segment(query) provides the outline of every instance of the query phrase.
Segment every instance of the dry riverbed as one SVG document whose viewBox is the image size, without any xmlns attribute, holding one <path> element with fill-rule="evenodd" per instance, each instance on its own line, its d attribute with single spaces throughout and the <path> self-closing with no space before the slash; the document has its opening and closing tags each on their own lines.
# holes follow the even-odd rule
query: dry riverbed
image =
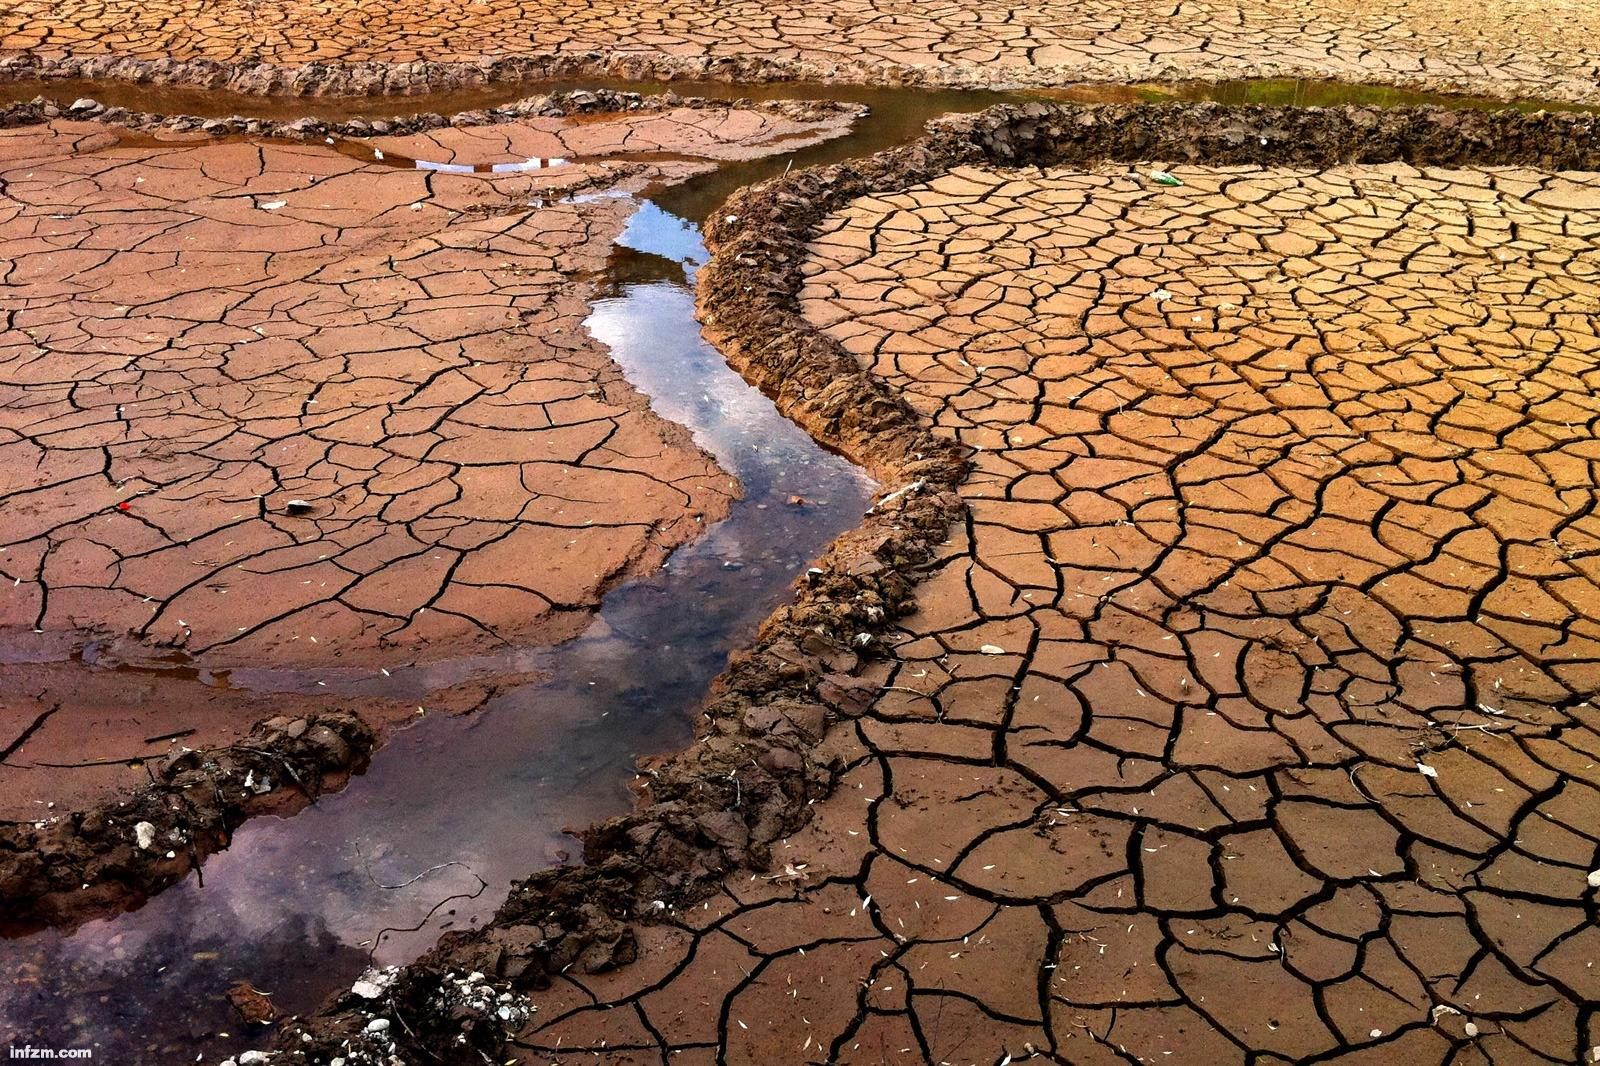
<svg viewBox="0 0 1600 1066">
<path fill-rule="evenodd" d="M 145 887 L 194 861 L 197 831 L 229 829 L 245 805 L 293 804 L 360 763 L 379 733 L 430 712 L 468 712 L 523 676 L 500 653 L 566 639 L 585 629 L 607 588 L 646 571 L 723 516 L 741 488 L 676 425 L 657 416 L 583 326 L 596 279 L 635 204 L 620 193 L 840 132 L 848 119 L 832 108 L 662 106 L 631 115 L 548 117 L 337 142 L 129 132 L 116 125 L 61 120 L 0 131 L 0 236 L 5 248 L 0 368 L 0 637 L 5 649 L 0 819 L 8 823 L 0 881 L 15 921 L 49 893 L 43 910 L 70 909 L 82 883 Z M 199 807 L 164 819 L 121 804 L 153 791 Z M 258 766 L 229 761 L 261 746 L 279 756 Z M 195 800 L 220 773 L 229 795 Z M 209 776 L 194 751 L 227 755 Z M 140 821 L 159 837 L 140 842 Z"/>
<path fill-rule="evenodd" d="M 800 671 L 752 728 L 782 740 L 815 708 L 833 724 L 804 754 L 832 791 L 798 832 L 772 837 L 763 791 L 753 805 L 703 772 L 709 811 L 669 773 L 709 763 L 701 749 L 668 765 L 666 796 L 588 836 L 590 866 L 523 885 L 488 931 L 447 939 L 371 1000 L 290 1030 L 279 1045 L 293 1062 L 342 1048 L 418 1047 L 365 1029 L 375 1014 L 419 1028 L 420 1047 L 447 1047 L 458 1034 L 506 1061 L 696 1062 L 1590 1061 L 1600 672 L 1595 526 L 1596 317 L 1600 317 L 1600 176 L 1506 164 L 1508 149 L 1549 122 L 1400 115 L 1384 128 L 1362 112 L 1255 115 L 1242 131 L 1298 134 L 1275 147 L 1237 134 L 1240 123 L 1216 111 L 1055 112 L 1033 107 L 948 125 L 917 149 L 797 177 L 736 198 L 713 233 L 704 315 L 732 358 L 760 380 L 825 367 L 864 408 L 905 396 L 910 408 L 874 414 L 874 432 L 828 403 L 810 383 L 776 384 L 781 404 L 803 422 L 884 471 L 923 464 L 882 520 L 904 530 L 874 562 L 844 548 L 821 581 L 919 572 L 915 608 L 870 642 L 884 658 L 840 667 L 841 646 L 787 657 Z M 1144 126 L 1237 163 L 1107 162 L 1142 141 Z M 1395 131 L 1453 165 L 1339 162 L 1348 153 L 1380 154 Z M 482 970 L 509 1007 L 509 1027 L 459 1001 L 467 971 Z M 706 744 L 743 736 L 724 704 L 712 704 Z M 1593 130 L 1565 125 L 1568 158 L 1594 160 Z M 841 583 L 802 602 L 849 601 Z"/>
</svg>

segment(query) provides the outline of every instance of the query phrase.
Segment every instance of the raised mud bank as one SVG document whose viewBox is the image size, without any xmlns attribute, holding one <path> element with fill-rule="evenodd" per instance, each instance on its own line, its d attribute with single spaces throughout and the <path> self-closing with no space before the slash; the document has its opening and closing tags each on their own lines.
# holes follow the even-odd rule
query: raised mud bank
<svg viewBox="0 0 1600 1066">
<path fill-rule="evenodd" d="M 1222 59 L 1198 69 L 1193 63 L 1164 61 L 1132 65 L 1111 60 L 1057 65 L 910 63 L 745 56 L 674 55 L 663 52 L 597 50 L 583 53 L 494 56 L 475 61 L 343 61 L 276 64 L 210 60 L 23 53 L 0 56 L 0 81 L 112 81 L 147 86 L 183 87 L 257 96 L 320 97 L 414 96 L 551 80 L 608 78 L 635 81 L 713 81 L 734 84 L 805 82 L 822 84 L 967 90 L 1010 90 L 1080 84 L 1118 85 L 1136 82 L 1272 79 L 1328 80 L 1339 74 L 1313 62 L 1264 59 L 1246 61 Z M 1361 74 L 1363 84 L 1434 93 L 1467 93 L 1504 101 L 1535 96 L 1574 103 L 1600 103 L 1600 83 L 1578 77 L 1517 80 L 1503 76 L 1466 76 L 1374 69 Z"/>
<path fill-rule="evenodd" d="M 53 102 L 23 102 L 0 107 L 0 129 L 39 124 L 61 118 L 97 121 L 139 131 L 198 132 L 218 136 L 255 136 L 291 138 L 401 136 L 450 127 L 488 126 L 531 118 L 548 118 L 661 111 L 678 108 L 724 110 L 740 105 L 739 101 L 664 93 L 648 95 L 607 89 L 540 93 L 503 105 L 445 114 L 424 112 L 384 119 L 323 119 L 303 117 L 292 120 L 235 116 L 221 118 L 131 110 L 83 100 L 64 105 Z M 753 102 L 750 106 L 795 119 L 832 117 L 854 112 L 857 108 L 843 102 L 786 100 Z"/>
<path fill-rule="evenodd" d="M 964 508 L 955 491 L 969 466 L 958 444 L 931 434 L 904 402 L 861 368 L 847 351 L 804 321 L 798 302 L 807 245 L 823 218 L 859 197 L 904 189 L 966 164 L 1013 167 L 1154 161 L 1320 167 L 1353 162 L 1600 169 L 1600 122 L 1594 116 L 1373 109 L 1228 108 L 1219 105 L 1099 106 L 1028 104 L 938 121 L 921 140 L 862 159 L 786 175 L 735 194 L 706 227 L 713 259 L 700 278 L 701 321 L 731 363 L 819 440 L 858 461 L 895 490 L 856 531 L 841 538 L 797 590 L 796 601 L 767 620 L 754 647 L 734 660 L 705 709 L 695 746 L 652 767 L 649 791 L 633 814 L 594 826 L 584 834 L 584 864 L 542 872 L 518 884 L 490 925 L 470 933 L 449 933 L 430 954 L 374 987 L 340 996 L 318 1017 L 288 1023 L 278 1036 L 276 1062 L 498 1061 L 526 1008 L 519 991 L 540 988 L 565 969 L 596 973 L 632 961 L 638 953 L 634 924 L 669 920 L 715 889 L 732 870 L 766 871 L 772 844 L 808 821 L 808 806 L 830 790 L 837 768 L 818 744 L 829 720 L 861 714 L 883 684 L 870 663 L 880 633 L 914 607 L 916 572 L 934 558 Z"/>
<path fill-rule="evenodd" d="M 241 742 L 218 749 L 186 751 L 151 772 L 152 784 L 128 799 L 62 818 L 0 825 L 0 900 L 4 901 L 3 933 L 13 934 L 43 925 L 81 920 L 101 912 L 117 910 L 177 882 L 209 854 L 227 846 L 233 829 L 260 812 L 286 814 L 338 787 L 365 766 L 377 739 L 372 728 L 355 715 L 336 712 L 263 721 Z"/>
</svg>

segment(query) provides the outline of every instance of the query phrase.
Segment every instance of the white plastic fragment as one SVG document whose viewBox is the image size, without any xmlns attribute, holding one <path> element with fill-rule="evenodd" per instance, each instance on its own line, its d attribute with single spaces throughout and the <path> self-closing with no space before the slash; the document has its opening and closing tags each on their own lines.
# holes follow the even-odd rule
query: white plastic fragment
<svg viewBox="0 0 1600 1066">
<path fill-rule="evenodd" d="M 371 969 L 362 974 L 351 986 L 352 994 L 367 999 L 377 999 L 393 983 L 397 972 L 394 968 L 387 969 Z"/>
</svg>

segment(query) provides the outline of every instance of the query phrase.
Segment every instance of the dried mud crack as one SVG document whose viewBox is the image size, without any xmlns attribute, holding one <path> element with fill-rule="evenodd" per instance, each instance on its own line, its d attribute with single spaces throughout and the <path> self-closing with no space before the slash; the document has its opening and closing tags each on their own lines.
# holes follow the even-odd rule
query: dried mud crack
<svg viewBox="0 0 1600 1066">
<path fill-rule="evenodd" d="M 528 677 L 498 653 L 561 640 L 587 627 L 604 591 L 658 563 L 727 511 L 739 488 L 681 428 L 658 417 L 583 327 L 595 279 L 632 208 L 624 192 L 841 131 L 851 111 L 824 104 L 751 106 L 599 92 L 445 121 L 419 119 L 390 130 L 288 123 L 183 135 L 184 121 L 122 115 L 120 123 L 47 119 L 41 108 L 11 108 L 0 141 L 0 230 L 6 243 L 0 317 L 1 628 L 8 650 L 0 691 L 7 711 L 0 785 L 0 887 L 9 926 L 76 921 L 137 900 L 181 877 L 251 812 L 288 810 L 359 769 L 380 737 L 423 711 L 468 713 Z M 480 663 L 428 681 L 430 661 Z M 367 136 L 327 148 L 332 132 Z"/>
<path fill-rule="evenodd" d="M 129 0 L 18 0 L 0 15 L 0 53 L 9 53 L 9 76 L 91 78 L 183 83 L 253 92 L 362 94 L 435 90 L 538 77 L 714 78 L 749 82 L 793 79 L 970 88 L 1178 78 L 1281 77 L 1340 78 L 1422 88 L 1595 100 L 1597 67 L 1589 42 L 1597 31 L 1595 7 L 1583 0 L 1505 0 L 1490 12 L 1429 0 L 1393 0 L 1377 7 L 1352 0 L 1201 0 L 1176 5 L 1145 0 L 1112 4 L 1083 0 L 1048 5 L 908 4 L 894 0 L 848 0 L 823 7 L 736 2 L 710 7 L 678 2 L 528 3 L 523 0 L 490 0 L 452 7 L 407 0 L 375 13 L 354 2 L 261 4 L 250 1 L 133 3 Z"/>
<path fill-rule="evenodd" d="M 1403 112 L 1039 107 L 940 122 L 922 142 L 864 160 L 790 175 L 735 196 L 710 227 L 702 316 L 730 360 L 804 426 L 900 490 L 835 548 L 719 684 L 694 747 L 653 767 L 647 803 L 585 834 L 585 864 L 530 877 L 486 930 L 446 937 L 432 954 L 280 1034 L 278 1061 L 723 1062 L 1259 1061 L 1576 1062 L 1594 1045 L 1592 939 L 1600 776 L 1595 770 L 1592 379 L 1600 298 L 1600 144 L 1591 118 Z"/>
</svg>

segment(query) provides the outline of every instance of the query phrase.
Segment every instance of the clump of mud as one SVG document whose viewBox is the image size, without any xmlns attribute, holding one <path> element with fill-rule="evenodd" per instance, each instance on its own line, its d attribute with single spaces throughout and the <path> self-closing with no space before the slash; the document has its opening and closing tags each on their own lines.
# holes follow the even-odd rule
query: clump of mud
<svg viewBox="0 0 1600 1066">
<path fill-rule="evenodd" d="M 0 898 L 6 901 L 5 932 L 16 932 L 39 926 L 81 920 L 121 906 L 128 898 L 143 898 L 179 880 L 206 855 L 226 846 L 233 830 L 250 816 L 268 810 L 284 812 L 309 802 L 365 767 L 376 737 L 371 727 L 352 714 L 332 713 L 299 718 L 276 718 L 257 724 L 244 740 L 220 749 L 184 751 L 153 773 L 153 783 L 127 800 L 36 822 L 0 824 Z"/>
</svg>

